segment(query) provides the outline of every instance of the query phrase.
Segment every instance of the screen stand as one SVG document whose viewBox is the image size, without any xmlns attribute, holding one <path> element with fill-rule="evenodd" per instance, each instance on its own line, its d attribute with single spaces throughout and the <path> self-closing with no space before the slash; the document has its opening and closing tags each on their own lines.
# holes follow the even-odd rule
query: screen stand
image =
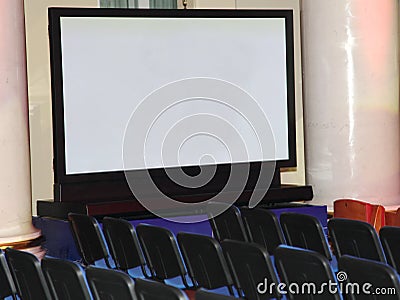
<svg viewBox="0 0 400 300">
<path fill-rule="evenodd" d="M 147 210 L 136 200 L 128 196 L 129 188 L 125 181 L 109 182 L 107 186 L 102 182 L 93 182 L 93 187 L 97 192 L 96 197 L 90 198 L 86 198 L 80 187 L 73 184 L 54 184 L 54 202 L 48 201 L 37 201 L 37 211 L 39 216 L 46 216 L 66 219 L 69 212 L 83 213 L 95 216 L 114 215 L 144 217 L 149 216 Z M 268 190 L 263 198 L 257 206 L 264 207 L 273 207 L 277 206 L 288 205 L 292 202 L 309 201 L 313 199 L 313 191 L 311 186 L 307 185 L 303 185 L 281 184 L 281 173 L 279 168 L 275 168 L 275 172 Z M 247 206 L 253 190 L 248 188 L 242 195 L 235 204 L 238 206 Z M 117 198 L 104 197 L 110 194 L 110 184 L 113 191 L 126 191 Z M 202 198 L 206 195 L 200 194 L 187 197 L 192 198 Z M 66 200 L 64 199 L 74 199 L 74 201 Z M 185 196 L 181 198 L 184 200 Z"/>
</svg>

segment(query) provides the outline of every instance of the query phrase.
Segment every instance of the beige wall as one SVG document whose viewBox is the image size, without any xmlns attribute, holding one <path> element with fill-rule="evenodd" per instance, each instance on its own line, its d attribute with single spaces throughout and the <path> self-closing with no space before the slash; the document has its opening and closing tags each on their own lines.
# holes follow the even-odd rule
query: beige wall
<svg viewBox="0 0 400 300">
<path fill-rule="evenodd" d="M 53 152 L 52 147 L 51 102 L 49 52 L 47 21 L 47 8 L 52 6 L 87 7 L 98 7 L 98 0 L 25 0 L 26 31 L 27 39 L 28 81 L 28 86 L 30 110 L 30 125 L 31 153 L 33 214 L 36 210 L 36 199 L 52 199 L 53 195 L 52 186 L 53 181 L 52 162 Z M 304 154 L 302 104 L 300 57 L 299 0 L 189 0 L 188 8 L 263 8 L 272 7 L 276 8 L 295 7 L 296 11 L 295 17 L 296 31 L 296 56 L 295 60 L 296 66 L 296 94 L 297 100 L 296 104 L 297 124 L 298 164 L 297 169 L 286 172 L 281 176 L 284 183 L 297 183 L 301 184 L 305 183 L 304 168 Z"/>
<path fill-rule="evenodd" d="M 295 37 L 294 41 L 295 45 L 295 76 L 296 114 L 296 130 L 297 152 L 297 168 L 284 170 L 282 177 L 282 183 L 305 184 L 305 170 L 304 147 L 303 120 L 303 110 L 302 87 L 301 49 L 300 11 L 300 0 L 236 0 L 236 4 L 237 8 L 242 9 L 271 8 L 281 9 L 288 8 L 294 8 L 294 31 Z"/>
<path fill-rule="evenodd" d="M 65 6 L 98 7 L 98 0 L 25 0 L 25 15 L 26 29 L 27 51 L 29 107 L 30 111 L 30 127 L 31 159 L 33 212 L 35 215 L 36 209 L 36 200 L 41 199 L 53 199 L 52 185 L 53 181 L 52 162 L 53 153 L 52 146 L 51 96 L 50 83 L 50 66 L 48 34 L 47 8 L 53 6 Z"/>
</svg>

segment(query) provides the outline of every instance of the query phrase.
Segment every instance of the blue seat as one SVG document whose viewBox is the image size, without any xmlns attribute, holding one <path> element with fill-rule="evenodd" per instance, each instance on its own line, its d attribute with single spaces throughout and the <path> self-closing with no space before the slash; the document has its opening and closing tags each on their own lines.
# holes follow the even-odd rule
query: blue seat
<svg viewBox="0 0 400 300">
<path fill-rule="evenodd" d="M 17 286 L 18 295 L 25 300 L 52 300 L 52 296 L 41 268 L 40 262 L 33 254 L 26 252 L 9 248 L 5 249 L 6 258 L 13 276 L 15 282 Z"/>
<path fill-rule="evenodd" d="M 263 300 L 280 298 L 280 294 L 278 293 L 276 288 L 269 290 L 264 294 L 260 294 L 257 288 L 260 283 L 266 280 L 277 287 L 279 282 L 269 255 L 265 248 L 257 244 L 230 240 L 224 240 L 221 244 L 226 258 L 230 267 L 236 288 L 245 299 Z"/>
<path fill-rule="evenodd" d="M 346 272 L 341 275 L 345 275 L 346 280 L 344 284 L 343 292 L 346 298 L 350 300 L 373 300 L 377 299 L 400 300 L 400 284 L 398 275 L 395 269 L 384 263 L 373 260 L 365 259 L 347 255 L 342 255 L 339 260 L 339 268 L 341 272 Z M 353 289 L 356 283 L 358 286 L 358 291 Z"/>
<path fill-rule="evenodd" d="M 385 263 L 386 263 L 386 258 L 380 241 L 378 235 L 373 226 L 366 222 L 348 219 L 333 218 L 329 220 L 328 225 L 329 234 L 334 248 L 335 254 L 338 259 L 343 255 L 349 255 L 362 258 L 379 261 Z"/>
<path fill-rule="evenodd" d="M 339 289 L 329 291 L 329 283 L 338 284 L 335 276 L 328 259 L 323 255 L 317 252 L 305 249 L 298 248 L 290 246 L 280 245 L 275 252 L 275 262 L 280 279 L 286 286 L 285 292 L 287 299 L 291 300 L 304 299 L 315 300 L 319 299 L 328 300 L 337 300 L 342 299 Z M 295 288 L 288 288 L 293 285 Z"/>
<path fill-rule="evenodd" d="M 5 298 L 10 297 L 15 300 L 17 299 L 16 296 L 17 292 L 11 272 L 7 263 L 6 258 L 3 251 L 0 248 L 0 297 L 1 299 Z"/>
<path fill-rule="evenodd" d="M 68 218 L 73 234 L 75 242 L 82 258 L 83 264 L 87 266 L 91 265 L 95 265 L 99 263 L 103 262 L 107 268 L 112 268 L 110 260 L 110 256 L 106 245 L 99 225 L 95 218 L 91 216 L 82 214 L 73 213 L 69 213 Z"/>
<path fill-rule="evenodd" d="M 211 237 L 202 235 L 180 232 L 177 237 L 178 242 L 184 258 L 190 276 L 196 288 L 200 288 L 201 287 L 209 290 L 213 290 L 221 292 L 226 289 L 229 293 L 231 295 L 235 296 L 233 280 L 231 275 L 221 247 L 217 240 Z"/>
<path fill-rule="evenodd" d="M 142 279 L 136 279 L 135 285 L 135 289 L 138 300 L 186 300 L 188 299 L 184 292 L 177 288 L 172 286 L 167 285 L 163 283 L 150 280 Z"/>
<path fill-rule="evenodd" d="M 153 279 L 176 285 L 177 287 L 192 288 L 193 284 L 189 282 L 188 274 L 179 250 L 177 242 L 172 232 L 165 228 L 157 226 L 144 224 L 139 224 L 136 228 L 137 235 L 146 258 Z"/>
<path fill-rule="evenodd" d="M 85 277 L 84 273 L 81 267 L 75 263 L 70 261 L 48 257 L 44 257 L 41 262 L 42 269 L 49 287 L 50 289 L 57 299 L 68 300 L 88 300 L 92 299 Z"/>
<path fill-rule="evenodd" d="M 128 300 L 135 300 L 136 298 L 133 279 L 127 274 L 121 271 L 117 270 L 108 269 L 89 266 L 86 270 L 86 276 L 92 295 L 95 300 L 109 299 Z"/>
<path fill-rule="evenodd" d="M 109 217 L 104 217 L 102 221 L 104 235 L 106 240 L 112 257 L 115 263 L 116 268 L 130 274 L 134 277 L 149 277 L 147 265 L 135 230 L 132 224 L 126 220 Z"/>
</svg>

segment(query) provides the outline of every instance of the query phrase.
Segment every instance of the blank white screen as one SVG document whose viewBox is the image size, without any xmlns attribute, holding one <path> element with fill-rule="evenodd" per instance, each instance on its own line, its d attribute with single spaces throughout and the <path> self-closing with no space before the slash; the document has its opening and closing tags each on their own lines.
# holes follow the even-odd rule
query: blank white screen
<svg viewBox="0 0 400 300">
<path fill-rule="evenodd" d="M 284 18 L 139 18 L 61 17 L 61 29 L 65 140 L 66 174 L 74 174 L 123 170 L 122 151 L 123 135 L 131 114 L 135 108 L 149 93 L 171 82 L 187 78 L 200 77 L 216 78 L 233 83 L 249 93 L 260 105 L 268 119 L 275 137 L 275 154 L 260 153 L 250 141 L 247 145 L 250 155 L 233 160 L 215 139 L 202 138 L 198 143 L 186 143 L 179 155 L 179 164 L 174 163 L 177 153 L 164 153 L 163 162 L 158 158 L 161 150 L 156 147 L 147 147 L 148 168 L 215 163 L 280 160 L 289 158 L 287 104 L 285 23 Z M 206 101 L 185 108 L 185 113 L 215 111 L 215 107 Z M 183 114 L 181 109 L 166 115 L 159 127 L 174 123 Z M 242 135 L 252 134 L 240 120 L 233 124 Z M 204 153 L 213 155 L 213 161 L 204 160 Z M 153 140 L 157 140 L 159 133 L 153 132 Z M 143 169 L 142 164 L 130 168 Z"/>
</svg>

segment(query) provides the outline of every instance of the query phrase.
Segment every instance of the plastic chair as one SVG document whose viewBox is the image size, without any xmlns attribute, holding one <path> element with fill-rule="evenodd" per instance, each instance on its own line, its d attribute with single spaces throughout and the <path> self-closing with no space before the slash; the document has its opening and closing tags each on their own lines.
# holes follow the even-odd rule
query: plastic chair
<svg viewBox="0 0 400 300">
<path fill-rule="evenodd" d="M 12 299 L 17 300 L 16 296 L 17 292 L 12 276 L 11 272 L 7 263 L 7 261 L 3 251 L 0 248 L 0 299 L 3 299 L 7 297 L 12 297 Z"/>
<path fill-rule="evenodd" d="M 115 263 L 117 269 L 121 270 L 128 273 L 130 269 L 134 269 L 140 267 L 142 276 L 149 277 L 146 271 L 146 264 L 139 242 L 136 232 L 132 224 L 126 220 L 108 217 L 104 217 L 102 221 L 103 225 L 103 231 L 112 257 Z"/>
<path fill-rule="evenodd" d="M 400 226 L 400 208 L 399 208 L 395 211 L 391 211 L 389 210 L 385 211 L 385 225 L 388 226 Z"/>
<path fill-rule="evenodd" d="M 151 280 L 141 279 L 136 279 L 135 286 L 136 295 L 138 300 L 187 300 L 186 294 L 179 289 L 172 286 L 167 285 L 163 283 L 157 282 Z"/>
<path fill-rule="evenodd" d="M 136 228 L 137 234 L 147 261 L 153 278 L 160 281 L 164 281 L 178 277 L 180 278 L 185 288 L 191 288 L 187 280 L 187 271 L 182 260 L 175 237 L 168 229 L 156 226 L 144 224 L 139 224 Z"/>
<path fill-rule="evenodd" d="M 109 260 L 109 254 L 106 246 L 102 236 L 100 228 L 96 219 L 91 216 L 86 215 L 82 214 L 70 213 L 68 215 L 68 219 L 70 223 L 75 241 L 83 261 L 83 264 L 87 266 L 90 265 L 95 265 L 96 261 L 104 260 L 107 267 L 111 268 Z"/>
<path fill-rule="evenodd" d="M 385 226 L 381 228 L 380 233 L 379 231 L 380 240 L 382 244 L 387 261 L 392 267 L 396 269 L 399 274 L 400 272 L 400 227 Z"/>
<path fill-rule="evenodd" d="M 357 220 L 369 223 L 378 231 L 379 231 L 381 227 L 385 225 L 385 208 L 381 205 L 374 204 L 359 200 L 353 199 L 336 199 L 334 202 L 334 218 L 341 218 Z"/>
<path fill-rule="evenodd" d="M 51 300 L 52 298 L 50 291 L 48 287 L 38 259 L 33 254 L 26 252 L 9 248 L 8 247 L 5 251 L 6 258 L 15 282 L 17 286 L 18 295 L 24 300 Z"/>
<path fill-rule="evenodd" d="M 282 282 L 287 285 L 283 292 L 287 292 L 286 296 L 288 300 L 307 299 L 311 300 L 315 299 L 332 300 L 342 299 L 339 291 L 337 288 L 334 294 L 328 287 L 329 282 L 336 283 L 336 278 L 330 266 L 329 260 L 324 256 L 317 252 L 305 249 L 297 248 L 290 246 L 280 245 L 275 252 L 275 262 L 279 276 Z M 289 289 L 288 286 L 296 285 L 295 289 Z M 269 286 L 268 286 L 261 287 L 268 290 Z"/>
<path fill-rule="evenodd" d="M 374 228 L 368 223 L 355 220 L 333 218 L 328 221 L 328 228 L 329 232 L 336 256 L 338 259 L 343 255 L 351 255 L 357 257 L 379 261 L 386 263 L 386 259 L 378 236 Z"/>
<path fill-rule="evenodd" d="M 80 266 L 73 262 L 65 260 L 48 257 L 44 257 L 41 262 L 42 269 L 50 289 L 59 300 L 88 300 L 92 299 L 82 270 Z"/>
<path fill-rule="evenodd" d="M 220 242 L 226 239 L 235 240 L 248 242 L 248 238 L 241 217 L 239 209 L 234 205 L 228 206 L 227 204 L 221 203 L 212 202 L 207 205 L 207 213 L 214 237 Z M 221 213 L 217 215 L 214 213 L 217 211 L 222 211 L 223 209 L 227 209 Z"/>
<path fill-rule="evenodd" d="M 328 242 L 321 224 L 319 220 L 314 216 L 296 213 L 282 213 L 280 216 L 280 223 L 286 238 L 287 243 L 292 246 L 310 250 L 315 251 L 323 255 L 330 260 L 333 259 L 329 247 Z"/>
<path fill-rule="evenodd" d="M 212 237 L 202 235 L 180 232 L 177 237 L 179 245 L 191 278 L 196 288 L 201 287 L 211 290 L 226 287 L 231 295 L 235 296 L 233 289 L 233 281 L 231 276 L 220 244 Z"/>
<path fill-rule="evenodd" d="M 269 255 L 265 248 L 257 244 L 230 240 L 224 240 L 221 244 L 227 260 L 231 268 L 235 284 L 236 289 L 241 292 L 242 296 L 247 299 L 258 300 L 271 299 L 275 299 L 280 297 L 276 289 L 269 290 L 264 294 L 260 294 L 257 289 L 258 283 L 266 281 L 277 286 L 278 280 Z"/>
<path fill-rule="evenodd" d="M 203 290 L 204 289 L 199 289 L 198 291 L 197 289 L 195 296 L 195 300 L 233 300 L 235 299 L 238 300 L 243 298 L 235 298 L 235 297 L 218 294 Z"/>
<path fill-rule="evenodd" d="M 339 259 L 339 268 L 344 274 L 344 279 L 348 278 L 343 284 L 342 292 L 346 297 L 346 299 L 355 300 L 396 299 L 396 300 L 400 299 L 400 284 L 397 272 L 391 267 L 383 263 L 366 259 L 358 258 L 352 256 L 344 255 Z M 355 290 L 354 289 L 356 283 L 358 285 L 359 291 Z"/>
<path fill-rule="evenodd" d="M 240 209 L 244 225 L 247 231 L 247 233 L 251 242 L 254 242 L 266 248 L 269 254 L 273 255 L 276 248 L 281 244 L 286 244 L 286 242 L 277 216 L 273 213 L 265 209 L 255 208 L 256 209 L 244 208 Z"/>
<path fill-rule="evenodd" d="M 89 266 L 86 270 L 86 276 L 91 292 L 93 296 L 94 300 L 114 299 L 123 300 L 136 300 L 135 290 L 134 283 L 133 279 L 127 274 L 121 271 L 117 270 L 108 269 L 100 268 Z"/>
</svg>

